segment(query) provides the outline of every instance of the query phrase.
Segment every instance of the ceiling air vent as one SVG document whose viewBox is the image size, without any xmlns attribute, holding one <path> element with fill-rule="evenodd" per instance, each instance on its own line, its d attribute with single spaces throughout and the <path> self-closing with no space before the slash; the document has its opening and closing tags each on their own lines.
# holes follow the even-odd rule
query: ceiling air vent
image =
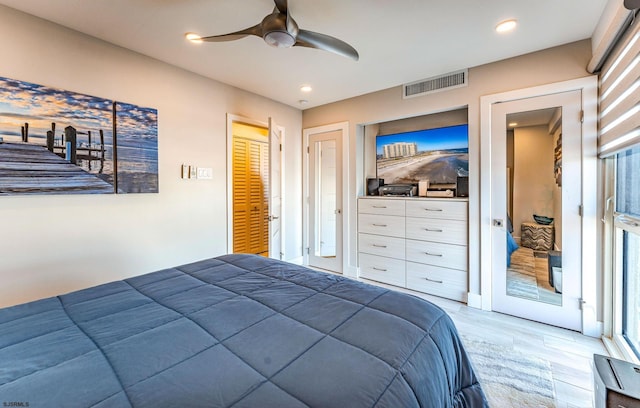
<svg viewBox="0 0 640 408">
<path fill-rule="evenodd" d="M 403 99 L 426 95 L 431 93 L 463 87 L 468 85 L 468 69 L 458 71 L 435 77 L 403 85 Z"/>
</svg>

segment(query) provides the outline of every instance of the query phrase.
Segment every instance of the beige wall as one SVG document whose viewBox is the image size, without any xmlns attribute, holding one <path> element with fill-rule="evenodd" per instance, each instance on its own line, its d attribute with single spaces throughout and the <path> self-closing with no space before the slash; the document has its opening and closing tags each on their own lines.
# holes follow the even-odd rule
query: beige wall
<svg viewBox="0 0 640 408">
<path fill-rule="evenodd" d="M 467 106 L 469 114 L 470 160 L 470 293 L 480 294 L 479 264 L 481 252 L 479 240 L 479 221 L 480 97 L 486 95 L 588 76 L 585 68 L 591 56 L 590 40 L 584 40 L 562 46 L 469 69 L 469 86 L 422 97 L 403 100 L 401 86 L 303 111 L 303 128 L 345 121 L 350 122 L 350 149 L 353 153 L 346 177 L 349 184 L 349 207 L 345 214 L 345 225 L 349 230 L 350 239 L 346 248 L 350 268 L 349 273 L 354 274 L 357 266 L 356 217 L 356 197 L 362 193 L 366 174 L 363 162 L 371 167 L 371 158 L 364 157 L 364 133 L 362 125 L 449 110 Z"/>
<path fill-rule="evenodd" d="M 145 106 L 157 108 L 159 125 L 159 194 L 103 195 L 10 196 L 0 197 L 0 307 L 61 293 L 225 253 L 227 249 L 226 182 L 226 114 L 230 113 L 266 122 L 271 115 L 286 130 L 284 151 L 286 159 L 285 187 L 286 235 L 285 259 L 293 259 L 302 256 L 301 232 L 302 198 L 300 140 L 302 113 L 298 110 L 208 79 L 13 10 L 0 5 L 0 76 L 16 79 Z M 213 180 L 180 180 L 181 163 L 213 168 Z"/>
<path fill-rule="evenodd" d="M 514 132 L 514 155 L 513 178 L 513 223 L 514 231 L 513 236 L 517 239 L 521 237 L 521 223 L 526 222 L 534 222 L 532 214 L 554 217 L 554 193 L 556 189 L 553 173 L 553 165 L 554 153 L 553 136 L 548 133 L 548 125 L 516 128 Z"/>
</svg>

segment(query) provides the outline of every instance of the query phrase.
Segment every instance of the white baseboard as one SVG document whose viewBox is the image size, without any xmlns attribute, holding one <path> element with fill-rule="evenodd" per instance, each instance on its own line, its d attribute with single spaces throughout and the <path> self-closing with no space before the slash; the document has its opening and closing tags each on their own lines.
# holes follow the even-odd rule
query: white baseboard
<svg viewBox="0 0 640 408">
<path fill-rule="evenodd" d="M 481 295 L 472 293 L 468 293 L 467 298 L 467 305 L 474 308 L 478 309 L 482 309 L 482 297 Z"/>
<path fill-rule="evenodd" d="M 604 323 L 601 321 L 596 321 L 594 326 L 590 328 L 590 330 L 585 329 L 583 334 L 587 336 L 598 338 L 602 338 L 603 337 L 603 333 Z"/>
<path fill-rule="evenodd" d="M 354 266 L 348 266 L 348 268 L 345 272 L 344 270 L 344 276 L 351 277 L 349 278 L 357 279 L 359 275 L 359 268 Z"/>
</svg>

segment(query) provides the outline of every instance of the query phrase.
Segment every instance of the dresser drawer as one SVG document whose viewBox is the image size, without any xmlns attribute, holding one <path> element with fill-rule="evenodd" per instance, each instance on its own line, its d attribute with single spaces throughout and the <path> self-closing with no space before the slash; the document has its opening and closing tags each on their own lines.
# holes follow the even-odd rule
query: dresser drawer
<svg viewBox="0 0 640 408">
<path fill-rule="evenodd" d="M 359 214 L 358 219 L 358 232 L 362 233 L 366 233 L 404 238 L 405 232 L 405 218 L 398 216 L 379 215 L 373 214 Z"/>
<path fill-rule="evenodd" d="M 463 271 L 421 264 L 410 262 L 406 262 L 406 279 L 407 283 L 406 288 L 464 302 L 465 302 L 467 297 L 467 285 L 468 273 Z"/>
<path fill-rule="evenodd" d="M 358 212 L 361 213 L 386 215 L 405 216 L 405 200 L 376 199 L 360 199 L 358 202 Z"/>
<path fill-rule="evenodd" d="M 360 277 L 397 286 L 404 287 L 406 284 L 405 273 L 405 261 L 401 259 L 396 259 L 362 253 L 359 254 Z"/>
<path fill-rule="evenodd" d="M 419 200 L 413 201 L 407 200 L 406 205 L 406 215 L 409 217 L 420 217 L 429 218 L 450 219 L 466 221 L 468 217 L 467 202 L 463 201 L 428 200 Z"/>
<path fill-rule="evenodd" d="M 427 241 L 406 240 L 406 260 L 408 261 L 467 271 L 468 269 L 468 250 L 467 246 L 431 242 Z"/>
<path fill-rule="evenodd" d="M 359 233 L 358 238 L 358 252 L 399 259 L 405 259 L 405 242 L 404 238 L 400 238 L 376 235 Z"/>
<path fill-rule="evenodd" d="M 461 245 L 467 245 L 468 239 L 468 221 L 435 219 L 411 217 L 406 217 L 406 238 L 436 242 Z"/>
</svg>

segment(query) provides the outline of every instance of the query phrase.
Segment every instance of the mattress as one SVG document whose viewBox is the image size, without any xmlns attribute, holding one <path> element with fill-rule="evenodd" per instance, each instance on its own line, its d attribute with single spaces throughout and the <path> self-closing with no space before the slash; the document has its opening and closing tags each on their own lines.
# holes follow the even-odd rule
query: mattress
<svg viewBox="0 0 640 408">
<path fill-rule="evenodd" d="M 53 407 L 388 407 L 487 407 L 486 400 L 452 321 L 445 312 L 433 304 L 413 296 L 283 262 L 252 255 L 225 255 L 0 310 L 0 402 L 7 406 Z"/>
</svg>

